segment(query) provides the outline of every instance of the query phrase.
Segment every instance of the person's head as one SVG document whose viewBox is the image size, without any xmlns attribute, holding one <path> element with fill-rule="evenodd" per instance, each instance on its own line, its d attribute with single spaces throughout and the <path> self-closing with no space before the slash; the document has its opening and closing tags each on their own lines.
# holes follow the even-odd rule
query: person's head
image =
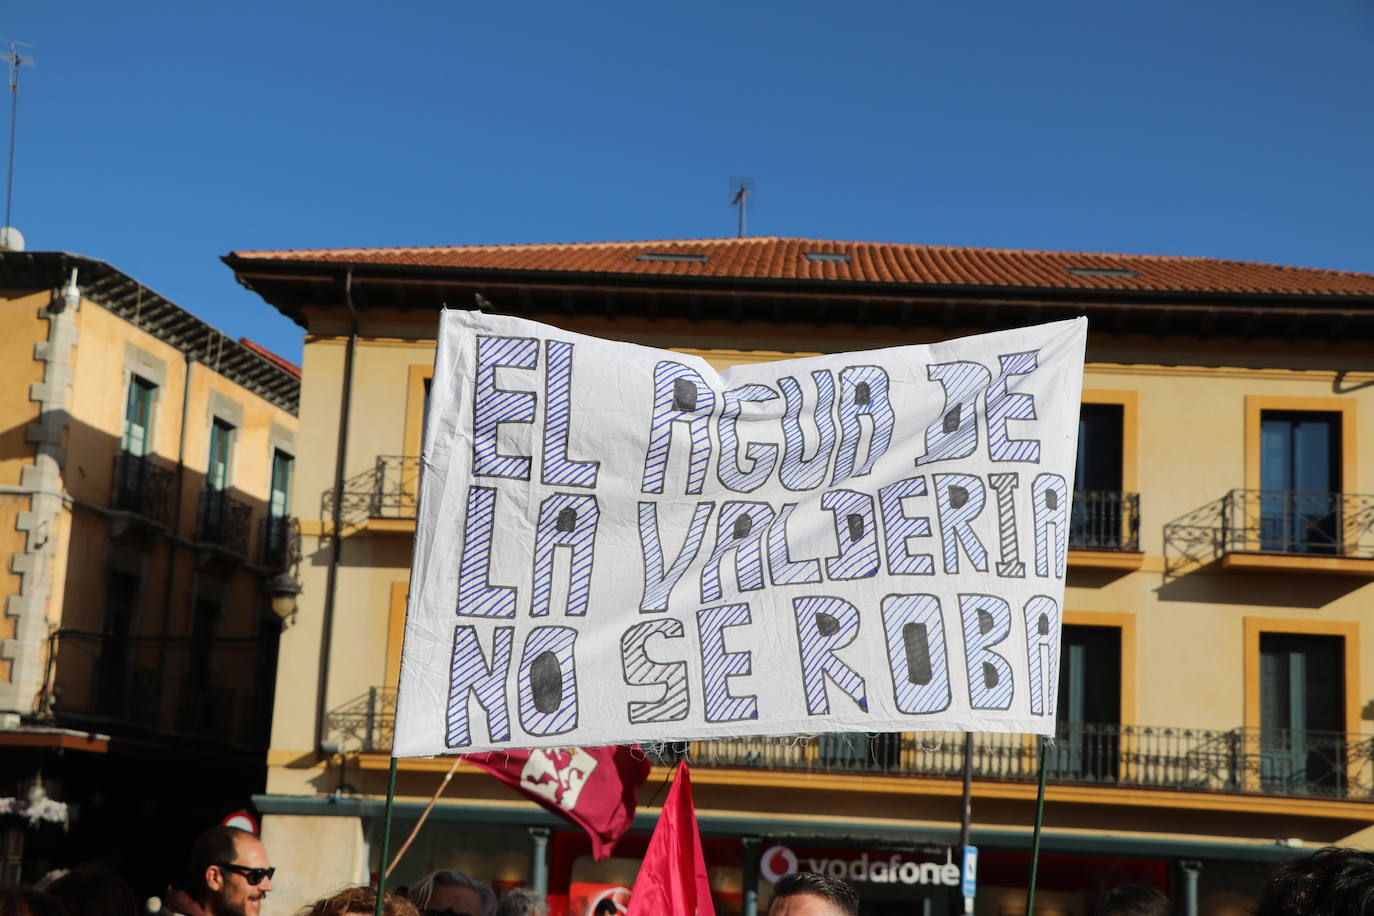
<svg viewBox="0 0 1374 916">
<path fill-rule="evenodd" d="M 65 911 L 58 902 L 44 893 L 28 887 L 0 887 L 0 916 L 66 916 Z"/>
<path fill-rule="evenodd" d="M 194 844 L 191 855 L 191 881 L 189 891 L 209 916 L 259 916 L 266 895 L 272 890 L 272 868 L 265 848 L 258 838 L 249 832 L 230 827 L 215 827 L 203 833 Z"/>
<path fill-rule="evenodd" d="M 515 888 L 508 891 L 501 899 L 497 909 L 497 916 L 547 916 L 548 911 L 547 902 L 545 896 L 529 888 Z"/>
<path fill-rule="evenodd" d="M 858 895 L 854 888 L 845 880 L 809 872 L 801 872 L 783 877 L 774 885 L 774 897 L 767 916 L 858 916 L 859 908 Z"/>
<path fill-rule="evenodd" d="M 1255 916 L 1363 916 L 1374 913 L 1374 853 L 1339 847 L 1326 847 L 1309 856 L 1287 861 L 1276 868 L 1266 885 Z"/>
<path fill-rule="evenodd" d="M 140 910 L 132 891 L 118 876 L 104 868 L 94 867 L 67 872 L 47 886 L 47 893 L 63 905 L 69 916 L 140 916 Z"/>
<path fill-rule="evenodd" d="M 451 869 L 442 869 L 429 874 L 412 886 L 407 893 L 409 898 L 423 913 L 443 916 L 495 916 L 497 903 L 495 894 L 489 886 L 462 873 Z"/>
<path fill-rule="evenodd" d="M 1094 900 L 1089 910 L 1089 916 L 1174 916 L 1175 910 L 1169 898 L 1156 889 L 1127 884 L 1115 887 L 1105 892 Z"/>
<path fill-rule="evenodd" d="M 374 916 L 376 904 L 376 893 L 371 887 L 351 886 L 333 895 L 319 900 L 299 912 L 298 916 Z M 386 893 L 383 898 L 383 916 L 419 916 L 419 911 L 408 899 L 391 893 Z"/>
</svg>

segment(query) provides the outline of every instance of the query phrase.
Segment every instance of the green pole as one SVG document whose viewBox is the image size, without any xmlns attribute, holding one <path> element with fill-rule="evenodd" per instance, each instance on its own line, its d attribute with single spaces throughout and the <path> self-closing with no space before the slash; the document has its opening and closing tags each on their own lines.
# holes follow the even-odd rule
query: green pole
<svg viewBox="0 0 1374 916">
<path fill-rule="evenodd" d="M 397 777 L 397 758 L 392 756 L 390 760 L 389 781 L 386 803 L 381 854 L 376 892 L 375 916 L 382 916 L 386 882 L 390 853 L 390 841 L 393 811 Z"/>
<path fill-rule="evenodd" d="M 1032 854 L 1030 875 L 1026 906 L 1026 916 L 1032 916 L 1037 879 L 1038 865 L 1043 818 L 1047 771 L 1046 761 L 1047 757 L 1048 739 L 1041 735 L 1039 754 L 1039 777 L 1032 847 Z"/>
</svg>

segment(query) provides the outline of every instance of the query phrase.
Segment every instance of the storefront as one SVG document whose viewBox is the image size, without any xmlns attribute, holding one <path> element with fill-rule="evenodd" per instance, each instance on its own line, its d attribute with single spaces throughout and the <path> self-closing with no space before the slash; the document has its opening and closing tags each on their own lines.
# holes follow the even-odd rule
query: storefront
<svg viewBox="0 0 1374 916">
<path fill-rule="evenodd" d="M 860 892 L 862 916 L 950 916 L 962 912 L 960 855 L 956 846 L 840 835 L 731 835 L 714 832 L 704 825 L 702 841 L 716 912 L 722 915 L 766 911 L 777 879 L 796 871 L 812 871 L 846 879 Z M 392 878 L 393 885 L 407 886 L 434 868 L 455 868 L 492 884 L 499 893 L 511 887 L 545 885 L 549 896 L 550 916 L 611 916 L 624 912 L 650 837 L 652 820 L 621 840 L 610 858 L 595 862 L 587 836 L 579 831 L 548 824 L 541 812 L 533 813 L 528 824 L 433 819 L 428 821 Z M 1047 916 L 1083 916 L 1095 895 L 1123 883 L 1153 887 L 1178 898 L 1178 870 L 1169 858 L 1109 857 L 1052 853 L 1041 855 L 1035 912 Z M 976 916 L 1022 914 L 1031 858 L 1024 852 L 989 845 L 980 851 Z M 398 816 L 393 826 L 393 841 L 408 836 L 415 820 Z M 375 848 L 382 822 L 369 818 L 368 833 Z"/>
</svg>

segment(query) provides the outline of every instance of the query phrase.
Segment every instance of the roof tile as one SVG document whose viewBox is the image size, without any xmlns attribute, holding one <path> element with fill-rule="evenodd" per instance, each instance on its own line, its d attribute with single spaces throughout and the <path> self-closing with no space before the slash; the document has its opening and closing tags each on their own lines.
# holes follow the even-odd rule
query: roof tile
<svg viewBox="0 0 1374 916">
<path fill-rule="evenodd" d="M 1374 296 L 1374 274 L 1305 268 L 1198 257 L 1040 251 L 762 237 L 654 240 L 650 241 L 394 248 L 235 251 L 232 256 L 248 260 L 504 271 L 757 279 L 795 279 L 804 281 L 878 283 L 924 286 L 994 287 L 1027 289 L 1198 292 L 1281 295 Z M 646 251 L 707 254 L 706 262 L 642 261 L 637 257 Z M 1134 271 L 1135 277 L 1071 274 L 1070 267 Z M 808 260 L 807 251 L 848 253 L 849 262 Z"/>
</svg>

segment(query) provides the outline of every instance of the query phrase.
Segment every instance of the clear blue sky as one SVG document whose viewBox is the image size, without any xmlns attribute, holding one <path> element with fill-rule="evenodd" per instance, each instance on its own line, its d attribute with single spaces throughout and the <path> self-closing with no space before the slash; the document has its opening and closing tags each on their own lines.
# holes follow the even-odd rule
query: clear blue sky
<svg viewBox="0 0 1374 916">
<path fill-rule="evenodd" d="M 1374 1 L 1277 2 L 1273 0 L 1153 0 L 1149 2 L 700 2 L 696 3 L 250 2 L 45 2 L 7 5 L 0 36 L 31 41 L 38 66 L 22 72 L 14 220 L 33 250 L 65 249 L 105 259 L 223 329 L 299 358 L 301 332 L 236 283 L 217 257 L 233 249 L 587 241 L 734 235 L 726 180 L 749 175 L 758 183 L 750 234 L 959 245 L 1200 255 L 1374 272 Z"/>
</svg>

